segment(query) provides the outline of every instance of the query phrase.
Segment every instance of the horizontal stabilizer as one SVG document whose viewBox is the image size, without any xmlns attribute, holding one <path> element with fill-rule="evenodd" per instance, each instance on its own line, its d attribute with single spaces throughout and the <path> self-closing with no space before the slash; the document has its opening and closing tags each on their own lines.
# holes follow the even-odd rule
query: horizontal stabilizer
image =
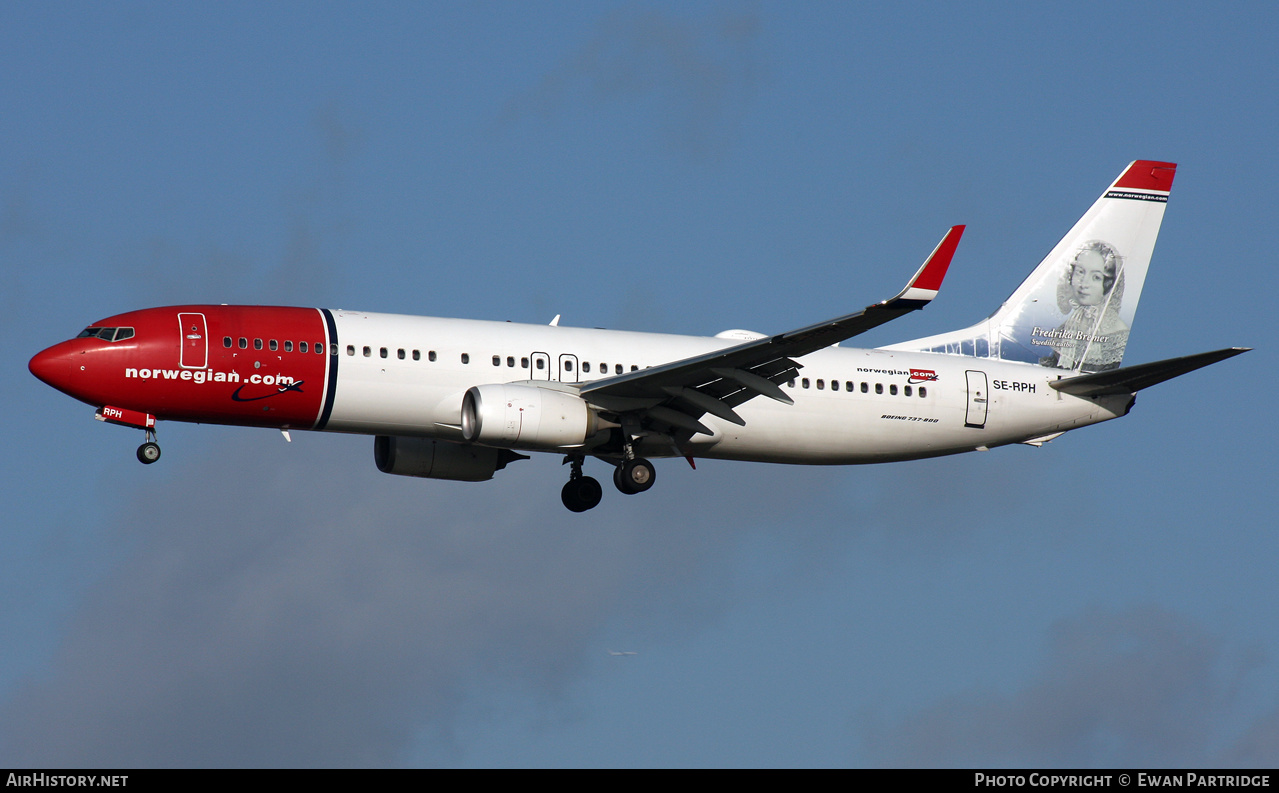
<svg viewBox="0 0 1279 793">
<path fill-rule="evenodd" d="M 1251 348 L 1236 347 L 1159 361 L 1054 381 L 1049 384 L 1054 389 L 1077 396 L 1096 396 L 1133 393 L 1189 372 L 1251 350 Z"/>
</svg>

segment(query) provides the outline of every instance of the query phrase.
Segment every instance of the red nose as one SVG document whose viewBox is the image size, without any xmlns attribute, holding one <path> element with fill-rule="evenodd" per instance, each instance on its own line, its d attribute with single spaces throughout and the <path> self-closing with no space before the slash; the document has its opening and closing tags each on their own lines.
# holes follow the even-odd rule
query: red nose
<svg viewBox="0 0 1279 793">
<path fill-rule="evenodd" d="M 47 384 L 58 389 L 68 374 L 68 367 L 65 355 L 55 346 L 36 354 L 30 361 L 28 367 L 30 372 L 36 377 Z"/>
<path fill-rule="evenodd" d="M 36 377 L 47 384 L 63 392 L 81 399 L 81 395 L 75 393 L 78 385 L 81 389 L 85 385 L 83 377 L 76 377 L 84 366 L 83 343 L 77 340 L 70 340 L 53 346 L 35 355 L 30 361 L 28 367 L 30 372 Z"/>
</svg>

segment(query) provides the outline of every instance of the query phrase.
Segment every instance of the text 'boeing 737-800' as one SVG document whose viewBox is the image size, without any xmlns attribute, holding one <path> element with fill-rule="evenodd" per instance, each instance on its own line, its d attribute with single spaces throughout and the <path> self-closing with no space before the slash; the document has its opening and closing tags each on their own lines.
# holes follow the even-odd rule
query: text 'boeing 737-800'
<svg viewBox="0 0 1279 793">
<path fill-rule="evenodd" d="M 561 501 L 578 513 L 599 505 L 603 488 L 582 470 L 588 456 L 610 465 L 616 488 L 627 495 L 647 491 L 657 478 L 652 458 L 685 457 L 800 464 L 860 464 L 925 458 L 1018 443 L 1040 445 L 1067 431 L 1127 414 L 1139 390 L 1245 351 L 1232 348 L 1132 366 L 1120 365 L 1175 173 L 1175 164 L 1136 160 L 1112 184 L 994 314 L 969 328 L 873 349 L 839 347 L 839 343 L 928 304 L 937 294 L 965 227 L 952 227 L 899 294 L 862 310 L 773 336 L 737 330 L 701 337 L 293 307 L 192 305 L 137 310 L 103 319 L 31 358 L 29 370 L 45 383 L 96 408 L 96 419 L 146 431 L 136 456 L 145 464 L 158 460 L 157 420 L 209 423 L 372 435 L 376 466 L 388 474 L 482 482 L 529 451 L 558 454 L 572 465 Z"/>
</svg>

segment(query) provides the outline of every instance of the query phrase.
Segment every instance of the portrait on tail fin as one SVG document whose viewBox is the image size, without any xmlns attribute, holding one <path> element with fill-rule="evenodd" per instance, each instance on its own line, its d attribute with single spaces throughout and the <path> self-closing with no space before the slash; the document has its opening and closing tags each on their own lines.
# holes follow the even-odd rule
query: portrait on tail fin
<svg viewBox="0 0 1279 793">
<path fill-rule="evenodd" d="M 992 315 L 967 328 L 887 346 L 883 349 L 921 351 L 1034 364 L 1072 372 L 1091 373 L 1120 368 L 1175 174 L 1175 164 L 1152 161 L 1134 161 L 1122 172 Z"/>
<path fill-rule="evenodd" d="M 1129 328 L 1119 316 L 1124 288 L 1123 258 L 1110 243 L 1094 239 L 1081 246 L 1063 270 L 1057 288 L 1057 304 L 1060 311 L 1068 316 L 1060 326 L 1048 332 L 1036 326 L 1032 344 L 1047 346 L 1053 351 L 1040 359 L 1039 364 L 1073 371 L 1094 372 L 1118 368 L 1128 339 Z"/>
</svg>

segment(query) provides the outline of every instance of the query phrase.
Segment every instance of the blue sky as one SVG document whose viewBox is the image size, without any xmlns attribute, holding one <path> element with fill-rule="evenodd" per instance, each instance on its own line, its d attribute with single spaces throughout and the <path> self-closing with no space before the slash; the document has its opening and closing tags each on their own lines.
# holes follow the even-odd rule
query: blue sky
<svg viewBox="0 0 1279 793">
<path fill-rule="evenodd" d="M 803 4 L 541 4 L 4 4 L 0 17 L 0 321 L 5 401 L 0 648 L 0 764 L 25 766 L 350 765 L 576 766 L 1263 765 L 1279 764 L 1279 545 L 1272 518 L 1275 351 L 1267 349 L 1277 283 L 1274 262 L 1279 13 L 1269 4 Z M 541 455 L 480 485 L 408 480 L 377 473 L 367 438 L 164 424 L 162 463 L 145 468 L 134 461 L 135 433 L 92 421 L 92 412 L 28 375 L 29 356 L 100 318 L 133 308 L 187 302 L 292 304 L 494 319 L 704 334 L 737 327 L 780 332 L 891 296 L 951 224 L 969 225 L 938 301 L 861 339 L 872 346 L 962 327 L 991 312 L 1131 159 L 1181 164 L 1125 359 L 1129 364 L 1241 344 L 1256 351 L 1142 393 L 1130 417 L 1069 434 L 1049 444 L 925 462 L 836 469 L 664 461 L 655 490 L 574 516 L 559 505 L 560 461 Z"/>
</svg>

